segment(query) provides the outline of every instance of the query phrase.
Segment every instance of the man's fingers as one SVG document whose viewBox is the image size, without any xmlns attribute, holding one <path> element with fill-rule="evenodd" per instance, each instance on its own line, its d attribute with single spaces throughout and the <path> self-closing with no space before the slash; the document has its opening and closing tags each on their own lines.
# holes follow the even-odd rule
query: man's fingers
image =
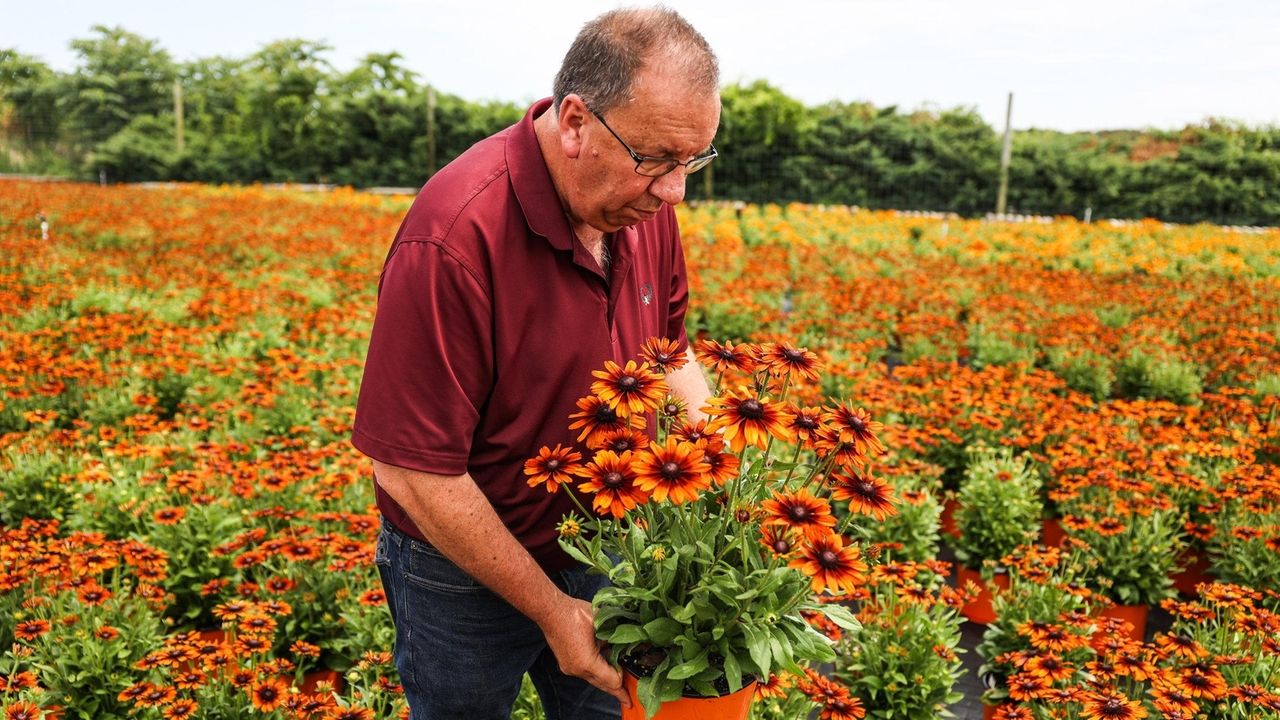
<svg viewBox="0 0 1280 720">
<path fill-rule="evenodd" d="M 611 666 L 601 658 L 597 666 L 598 670 L 592 672 L 592 677 L 587 679 L 590 683 L 602 691 L 614 696 L 624 708 L 631 708 L 631 701 L 623 685 L 621 672 Z"/>
</svg>

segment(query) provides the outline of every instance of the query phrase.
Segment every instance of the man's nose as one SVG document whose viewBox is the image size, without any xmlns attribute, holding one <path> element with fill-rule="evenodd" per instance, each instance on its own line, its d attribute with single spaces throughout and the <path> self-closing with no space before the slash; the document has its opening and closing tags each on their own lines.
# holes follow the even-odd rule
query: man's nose
<svg viewBox="0 0 1280 720">
<path fill-rule="evenodd" d="M 686 182 L 686 174 L 683 167 L 678 167 L 670 172 L 654 179 L 650 187 L 650 193 L 665 203 L 673 206 L 679 204 L 684 197 Z"/>
</svg>

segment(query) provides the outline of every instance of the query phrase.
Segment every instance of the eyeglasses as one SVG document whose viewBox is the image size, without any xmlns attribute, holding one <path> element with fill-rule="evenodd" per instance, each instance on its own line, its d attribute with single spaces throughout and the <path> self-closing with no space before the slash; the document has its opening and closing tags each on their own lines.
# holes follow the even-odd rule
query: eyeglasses
<svg viewBox="0 0 1280 720">
<path fill-rule="evenodd" d="M 719 155 L 713 145 L 707 153 L 693 158 L 686 162 L 681 162 L 673 158 L 644 156 L 637 153 L 609 126 L 600 113 L 591 109 L 592 113 L 601 123 L 623 146 L 636 163 L 635 172 L 641 175 L 651 177 L 658 177 L 668 174 L 678 167 L 684 166 L 686 175 L 692 174 L 705 167 Z"/>
</svg>

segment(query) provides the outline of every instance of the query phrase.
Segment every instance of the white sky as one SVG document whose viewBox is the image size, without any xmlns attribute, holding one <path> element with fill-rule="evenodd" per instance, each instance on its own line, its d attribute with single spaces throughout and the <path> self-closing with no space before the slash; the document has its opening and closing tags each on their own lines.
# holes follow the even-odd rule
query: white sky
<svg viewBox="0 0 1280 720">
<path fill-rule="evenodd" d="M 1151 127 L 1176 128 L 1213 116 L 1260 124 L 1280 124 L 1280 0 L 985 0 L 814 0 L 667 0 L 703 32 L 719 55 L 724 81 L 765 79 L 808 105 L 835 99 L 899 105 L 900 109 L 974 107 L 997 129 L 1003 127 L 1006 92 L 1014 91 L 1013 126 L 1070 130 Z M 92 24 L 116 25 L 157 41 L 179 61 L 213 55 L 245 57 L 271 40 L 292 37 L 327 42 L 333 66 L 348 70 L 364 53 L 398 51 L 422 80 L 467 99 L 531 100 L 547 94 L 560 59 L 583 22 L 611 7 L 635 3 L 583 0 L 432 2 L 425 0 L 218 0 L 206 4 L 151 0 L 0 0 L 0 46 L 37 56 L 64 72 L 77 64 L 68 41 L 88 36 Z"/>
</svg>

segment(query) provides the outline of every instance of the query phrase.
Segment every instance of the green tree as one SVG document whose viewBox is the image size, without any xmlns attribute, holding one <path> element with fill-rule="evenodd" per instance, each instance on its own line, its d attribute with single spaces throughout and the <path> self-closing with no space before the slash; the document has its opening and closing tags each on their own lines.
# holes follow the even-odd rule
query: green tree
<svg viewBox="0 0 1280 720">
<path fill-rule="evenodd" d="M 70 45 L 80 58 L 80 65 L 71 75 L 59 105 L 67 120 L 69 127 L 84 144 L 92 146 L 108 138 L 126 126 L 134 117 L 142 115 L 163 115 L 172 108 L 172 85 L 177 71 L 169 54 L 157 46 L 157 41 L 146 39 L 120 28 L 95 25 L 92 30 L 94 37 L 73 40 Z"/>
</svg>

